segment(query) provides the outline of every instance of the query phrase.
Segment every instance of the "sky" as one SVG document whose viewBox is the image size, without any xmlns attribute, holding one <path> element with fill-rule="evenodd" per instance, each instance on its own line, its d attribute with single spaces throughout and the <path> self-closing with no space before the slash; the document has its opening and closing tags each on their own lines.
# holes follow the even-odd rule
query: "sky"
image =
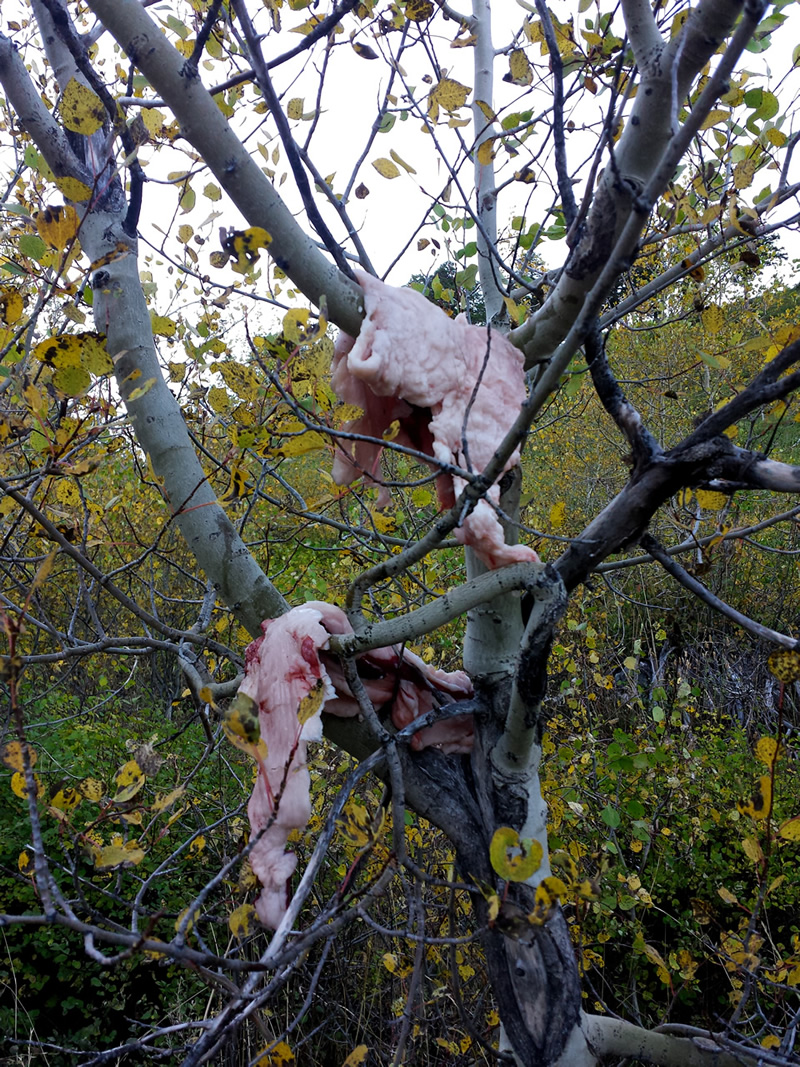
<svg viewBox="0 0 800 1067">
<path fill-rule="evenodd" d="M 378 133 L 367 153 L 346 206 L 379 275 L 392 268 L 388 279 L 396 285 L 456 254 L 475 234 L 475 230 L 444 230 L 429 213 L 432 197 L 440 196 L 449 179 L 443 156 L 460 161 L 459 175 L 467 192 L 473 189 L 472 165 L 463 152 L 472 140 L 471 126 L 455 129 L 436 127 L 437 144 L 425 128 L 422 113 L 407 105 L 413 96 L 424 105 L 428 89 L 442 73 L 471 89 L 475 82 L 472 48 L 451 48 L 459 26 L 437 15 L 430 27 L 441 70 L 437 72 L 421 43 L 405 52 L 395 79 L 397 118 L 389 132 Z M 320 57 L 316 53 L 273 70 L 274 83 L 285 104 L 294 101 L 303 117 L 291 121 L 294 137 L 301 145 L 313 127 L 310 154 L 322 177 L 333 176 L 333 192 L 342 194 L 355 163 L 365 151 L 365 141 L 383 98 L 389 74 L 385 62 L 362 58 L 351 45 L 379 50 L 397 45 L 398 33 L 376 39 L 366 26 L 350 41 L 348 36 L 357 24 L 351 17 L 331 54 L 318 107 Z M 239 281 L 239 277 L 208 265 L 208 253 L 219 248 L 218 227 L 247 225 L 229 204 L 204 199 L 202 190 L 214 177 L 196 167 L 197 207 L 188 215 L 178 208 L 179 193 L 168 177 L 187 168 L 187 155 L 182 152 L 149 152 L 146 145 L 141 151 L 149 179 L 141 225 L 145 238 L 175 256 L 181 246 L 163 234 L 187 222 L 206 242 L 199 251 L 199 269 L 218 281 Z M 542 219 L 554 198 L 548 181 L 552 173 L 547 124 L 541 121 L 515 160 L 498 152 L 499 181 L 503 181 L 524 163 L 545 166 L 532 185 L 510 181 L 500 195 L 498 221 L 508 236 L 511 219 L 524 213 L 528 224 Z M 520 108 L 543 110 L 549 102 L 551 81 L 545 57 L 537 62 L 538 44 L 528 50 L 534 61 L 532 90 L 502 81 L 509 64 L 507 54 L 497 58 L 493 106 L 501 118 Z M 300 209 L 283 151 L 271 125 L 244 108 L 241 130 L 260 163 L 273 169 L 279 191 L 293 210 Z M 601 90 L 594 97 L 585 94 L 581 108 L 567 111 L 576 128 L 566 135 L 571 170 L 585 178 L 608 98 Z M 746 55 L 744 65 L 753 72 L 751 83 L 776 88 L 777 73 L 790 65 L 794 42 L 800 40 L 800 15 L 790 5 L 788 21 L 774 37 L 770 50 L 760 55 Z M 266 8 L 260 10 L 258 28 L 266 33 L 262 47 L 268 61 L 299 42 L 299 35 L 286 31 L 303 23 L 312 9 L 293 11 L 282 7 L 283 33 L 273 33 Z M 518 36 L 531 5 L 496 0 L 492 18 L 495 51 L 508 50 Z M 561 23 L 573 19 L 576 35 L 598 16 L 596 3 L 555 1 L 550 8 Z M 558 266 L 566 254 L 563 242 L 544 242 L 539 250 L 548 267 Z M 391 179 L 381 176 L 372 163 L 393 153 L 399 175 Z M 150 16 L 167 22 L 179 8 L 174 2 L 150 5 Z M 334 211 L 321 200 L 323 213 L 335 236 L 344 234 Z M 781 88 L 781 98 L 793 102 L 797 95 L 797 71 Z M 18 0 L 4 0 L 2 19 L 9 22 L 20 7 Z M 216 69 L 200 69 L 205 84 L 210 87 L 221 76 Z M 470 118 L 471 93 L 457 117 Z M 107 37 L 99 43 L 114 63 Z M 463 211 L 447 208 L 448 214 L 463 218 Z M 782 132 L 794 132 L 787 119 Z"/>
</svg>

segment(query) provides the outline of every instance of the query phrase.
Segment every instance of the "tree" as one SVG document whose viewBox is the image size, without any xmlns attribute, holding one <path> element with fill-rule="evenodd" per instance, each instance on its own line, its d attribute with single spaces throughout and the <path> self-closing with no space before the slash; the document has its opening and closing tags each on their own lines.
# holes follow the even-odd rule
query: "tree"
<svg viewBox="0 0 800 1067">
<path fill-rule="evenodd" d="M 386 5 L 350 0 L 303 18 L 304 3 L 191 2 L 166 15 L 134 0 L 30 0 L 0 38 L 7 168 L 4 312 L 4 439 L 16 449 L 2 476 L 11 585 L 5 598 L 6 672 L 14 732 L 4 755 L 29 810 L 31 850 L 19 877 L 33 879 L 41 906 L 35 916 L 3 915 L 3 925 L 35 923 L 70 929 L 103 966 L 143 951 L 198 969 L 225 998 L 212 1020 L 180 1027 L 184 1064 L 208 1063 L 299 967 L 312 947 L 367 911 L 398 870 L 425 882 L 403 838 L 407 807 L 443 831 L 457 854 L 459 889 L 471 894 L 507 1056 L 519 1063 L 587 1065 L 612 1056 L 663 1064 L 793 1062 L 790 1039 L 773 1053 L 717 1033 L 657 1032 L 582 1009 L 580 976 L 562 902 L 592 894 L 569 865 L 551 868 L 540 778 L 548 657 L 569 598 L 612 556 L 638 544 L 680 584 L 758 635 L 793 653 L 795 640 L 733 612 L 676 561 L 685 544 L 662 545 L 647 528 L 679 491 L 797 493 L 800 468 L 789 463 L 736 444 L 730 431 L 790 398 L 800 383 L 796 331 L 731 341 L 738 353 L 768 351 L 768 361 L 743 373 L 693 427 L 660 441 L 618 383 L 608 339 L 647 300 L 705 283 L 693 309 L 713 336 L 727 312 L 703 274 L 722 255 L 754 267 L 754 244 L 794 224 L 798 185 L 788 177 L 797 135 L 755 59 L 787 19 L 785 5 L 710 1 L 664 9 L 634 0 L 562 21 L 541 0 L 496 49 L 489 0 L 475 0 L 471 14 L 422 0 Z M 352 631 L 329 638 L 362 715 L 324 720 L 327 736 L 362 762 L 336 803 L 370 770 L 386 779 L 392 856 L 365 891 L 347 896 L 348 880 L 306 927 L 300 917 L 332 832 L 333 817 L 277 931 L 256 962 L 213 945 L 197 926 L 206 901 L 242 863 L 230 855 L 188 901 L 171 940 L 158 932 L 159 911 L 146 894 L 201 836 L 199 829 L 142 880 L 131 904 L 117 887 L 99 909 L 75 852 L 58 861 L 42 823 L 20 671 L 100 654 L 173 656 L 187 680 L 211 747 L 220 741 L 206 710 L 231 696 L 247 635 L 313 596 L 290 570 L 291 515 L 359 539 L 341 544 L 341 573 L 322 600 L 344 595 Z M 449 463 L 437 451 L 434 472 L 457 480 L 442 512 L 423 515 L 416 537 L 395 536 L 367 478 L 362 495 L 333 496 L 316 508 L 281 472 L 309 485 L 322 447 L 353 439 L 352 413 L 337 407 L 319 359 L 330 356 L 327 323 L 357 338 L 363 326 L 365 296 L 352 267 L 375 274 L 353 213 L 369 192 L 363 167 L 381 136 L 390 147 L 372 161 L 382 183 L 416 171 L 391 144 L 401 121 L 424 126 L 421 149 L 442 162 L 446 188 L 428 200 L 423 219 L 454 245 L 447 258 L 474 262 L 491 334 L 482 329 L 482 376 L 505 333 L 524 359 L 528 387 L 478 470 L 469 462 L 467 419 Z M 509 544 L 517 540 L 520 488 L 514 454 L 585 374 L 628 451 L 626 482 L 565 544 L 540 545 L 545 564 L 527 558 L 488 570 L 481 535 L 469 532 L 470 513 L 503 517 Z M 474 743 L 469 757 L 409 743 L 437 712 L 397 731 L 375 713 L 354 657 L 414 642 L 466 615 L 462 661 L 475 693 L 440 712 L 473 715 Z M 334 92 L 346 54 L 352 80 L 378 59 L 386 72 L 358 161 L 345 181 L 314 166 L 315 139 L 325 134 L 326 108 L 349 107 Z M 91 500 L 88 478 L 123 478 L 138 465 L 141 489 L 164 499 L 136 564 L 97 551 L 116 520 Z M 397 482 L 418 484 L 430 415 L 414 400 L 370 447 L 386 446 Z M 201 228 L 175 222 L 193 209 L 200 181 L 213 204 L 224 194 L 249 226 L 225 231 L 214 261 L 223 283 L 204 273 Z M 129 820 L 112 843 L 76 831 L 64 814 L 63 830 L 101 872 L 135 870 L 145 857 Z M 136 233 L 177 186 L 168 238 L 141 270 Z M 145 751 L 120 770 L 111 812 L 126 811 L 144 782 Z M 467 538 L 466 573 L 443 597 L 439 560 L 452 560 L 453 535 Z M 239 309 L 251 291 L 283 309 L 280 333 Z M 227 728 L 248 751 L 258 751 L 239 702 Z M 159 344 L 181 344 L 191 363 L 169 360 L 170 384 L 159 360 Z M 153 1051 L 169 1029 L 129 1038 L 128 1051 Z M 469 87 L 443 68 L 463 54 L 474 66 Z M 542 270 L 536 258 L 548 242 L 562 252 L 559 269 Z M 165 271 L 178 269 L 171 308 L 158 303 Z M 56 544 L 58 558 L 27 548 L 33 531 Z M 261 526 L 267 569 L 245 542 Z M 168 595 L 147 573 L 174 564 Z M 154 821 L 177 800 L 166 795 L 147 810 Z M 394 1061 L 400 1063 L 412 1020 L 409 1007 Z M 165 551 L 175 525 L 189 547 Z M 70 609 L 60 621 L 53 573 Z M 765 759 L 771 789 L 780 748 Z M 499 481 L 499 511 L 484 503 Z M 518 207 L 535 186 L 536 207 Z M 162 168 L 177 150 L 181 170 Z M 89 304 L 96 330 L 82 331 Z M 626 296 L 618 280 L 633 267 Z"/>
</svg>

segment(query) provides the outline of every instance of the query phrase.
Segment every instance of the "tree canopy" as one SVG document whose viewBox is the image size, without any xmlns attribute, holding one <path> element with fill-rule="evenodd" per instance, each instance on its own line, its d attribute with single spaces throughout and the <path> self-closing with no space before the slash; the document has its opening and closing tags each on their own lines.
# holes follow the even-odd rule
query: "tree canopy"
<svg viewBox="0 0 800 1067">
<path fill-rule="evenodd" d="M 800 955 L 797 927 L 797 547 L 799 331 L 792 257 L 800 212 L 794 162 L 797 84 L 793 5 L 752 0 L 493 5 L 457 9 L 445 0 L 179 0 L 23 0 L 4 7 L 0 38 L 0 489 L 2 672 L 0 922 L 6 945 L 0 1013 L 5 1055 L 58 1062 L 447 1063 L 734 1065 L 794 1063 Z"/>
</svg>

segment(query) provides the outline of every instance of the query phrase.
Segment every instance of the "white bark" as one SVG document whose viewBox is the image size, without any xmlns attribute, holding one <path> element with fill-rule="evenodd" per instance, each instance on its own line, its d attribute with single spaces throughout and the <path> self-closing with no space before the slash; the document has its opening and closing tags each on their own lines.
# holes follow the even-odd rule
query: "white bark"
<svg viewBox="0 0 800 1067">
<path fill-rule="evenodd" d="M 107 256 L 111 262 L 93 274 L 93 309 L 97 331 L 105 334 L 119 389 L 131 417 L 137 440 L 148 454 L 170 510 L 197 561 L 223 600 L 252 635 L 259 634 L 262 619 L 283 613 L 286 603 L 258 566 L 218 502 L 199 461 L 178 404 L 164 381 L 154 345 L 149 313 L 139 279 L 135 244 L 123 227 L 128 205 L 118 180 L 111 183 L 104 197 L 87 210 L 85 205 L 75 205 L 83 217 L 80 234 L 82 248 L 93 262 Z M 4 39 L 0 40 L 0 80 L 10 102 L 56 174 L 74 176 L 91 187 L 93 178 L 75 157 L 33 86 L 18 53 Z M 76 73 L 63 49 L 58 49 L 58 67 L 67 80 Z M 136 399 L 135 391 L 148 388 Z"/>
<path fill-rule="evenodd" d="M 779 1057 L 771 1056 L 767 1050 L 750 1050 L 737 1043 L 724 1043 L 713 1035 L 697 1032 L 691 1037 L 648 1031 L 619 1019 L 607 1016 L 583 1015 L 581 1022 L 581 1030 L 588 1046 L 598 1058 L 630 1059 L 638 1063 L 659 1065 L 657 1067 L 748 1067 L 785 1062 Z M 564 1060 L 563 1067 L 568 1067 L 569 1061 Z"/>
<path fill-rule="evenodd" d="M 479 223 L 477 238 L 479 277 L 485 307 L 487 324 L 495 324 L 503 316 L 504 307 L 497 254 L 497 198 L 495 194 L 495 175 L 493 162 L 482 164 L 478 157 L 478 150 L 483 143 L 493 137 L 497 131 L 478 105 L 479 100 L 493 110 L 493 86 L 494 50 L 492 42 L 491 0 L 473 0 L 473 14 L 470 31 L 475 34 L 474 59 L 473 123 L 475 131 L 474 148 L 474 171 L 476 195 L 476 212 Z"/>
</svg>

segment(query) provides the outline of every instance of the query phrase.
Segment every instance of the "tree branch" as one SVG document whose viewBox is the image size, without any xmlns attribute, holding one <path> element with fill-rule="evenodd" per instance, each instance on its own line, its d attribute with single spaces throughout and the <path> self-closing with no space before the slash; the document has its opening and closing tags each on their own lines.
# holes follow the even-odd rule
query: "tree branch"
<svg viewBox="0 0 800 1067">
<path fill-rule="evenodd" d="M 551 356 L 551 362 L 536 390 L 550 396 L 618 275 L 633 254 L 650 210 L 672 177 L 676 166 L 720 93 L 763 13 L 762 5 L 746 5 L 728 48 L 705 86 L 682 128 L 673 132 L 670 109 L 661 106 L 659 100 L 676 92 L 681 100 L 693 80 L 730 31 L 740 11 L 740 3 L 725 4 L 722 0 L 702 0 L 677 36 L 665 47 L 660 61 L 643 72 L 631 115 L 613 152 L 612 165 L 606 168 L 583 230 L 558 281 L 542 308 L 509 336 L 525 353 L 528 367 Z"/>
<path fill-rule="evenodd" d="M 334 238 L 322 217 L 317 206 L 296 144 L 292 135 L 289 123 L 268 73 L 259 42 L 243 0 L 233 0 L 234 9 L 243 29 L 258 87 L 261 89 L 287 155 L 294 178 L 309 220 L 342 273 L 354 281 L 354 275 L 343 254 L 339 244 Z"/>
<path fill-rule="evenodd" d="M 34 89 L 27 71 L 16 48 L 9 38 L 0 33 L 0 82 L 21 123 L 38 147 L 56 177 L 75 177 L 89 187 L 93 187 L 93 178 L 88 168 L 77 158 L 63 129 L 55 120 L 44 104 L 40 93 Z"/>
<path fill-rule="evenodd" d="M 660 55 L 664 48 L 664 43 L 656 23 L 650 3 L 646 0 L 622 0 L 622 9 L 626 30 L 633 50 L 635 62 L 640 71 L 646 71 Z"/>
<path fill-rule="evenodd" d="M 630 446 L 635 470 L 663 453 L 659 444 L 644 424 L 640 413 L 629 400 L 620 387 L 609 365 L 605 347 L 599 325 L 588 332 L 585 344 L 586 357 L 595 389 L 605 409 L 626 438 Z"/>
<path fill-rule="evenodd" d="M 651 556 L 677 581 L 699 599 L 756 637 L 792 650 L 800 649 L 800 641 L 764 626 L 744 615 L 717 597 L 701 583 L 688 573 L 677 561 L 673 559 L 651 535 L 645 534 L 641 540 L 642 547 Z"/>
<path fill-rule="evenodd" d="M 500 595 L 523 589 L 533 592 L 539 588 L 545 565 L 536 563 L 516 563 L 481 575 L 470 580 L 412 612 L 387 621 L 366 623 L 352 634 L 331 637 L 329 649 L 336 655 L 351 656 L 373 649 L 407 642 L 437 629 L 475 607 Z"/>
<path fill-rule="evenodd" d="M 491 30 L 491 0 L 473 0 L 472 7 L 471 32 L 476 38 L 474 48 L 474 88 L 472 109 L 475 134 L 473 153 L 476 200 L 475 216 L 478 223 L 477 236 L 479 277 L 485 305 L 487 324 L 497 325 L 505 312 L 503 300 L 503 285 L 498 275 L 498 266 L 495 261 L 497 232 L 497 201 L 494 162 L 481 163 L 479 156 L 480 146 L 495 135 L 492 123 L 488 121 L 478 102 L 483 103 L 491 109 L 493 105 L 493 77 L 494 55 Z"/>
<path fill-rule="evenodd" d="M 786 1064 L 785 1058 L 770 1055 L 765 1049 L 749 1049 L 738 1043 L 734 1044 L 709 1032 L 707 1037 L 685 1038 L 649 1031 L 611 1016 L 582 1015 L 581 1029 L 592 1052 L 599 1058 L 629 1059 L 662 1067 L 756 1067 L 766 1063 Z"/>
<path fill-rule="evenodd" d="M 271 236 L 270 254 L 276 263 L 317 307 L 325 305 L 327 317 L 353 336 L 358 334 L 363 316 L 363 300 L 360 288 L 323 257 L 312 240 L 304 233 L 272 185 L 246 150 L 199 79 L 136 0 L 90 0 L 91 8 L 172 110 L 180 125 L 182 133 L 199 152 L 233 202 L 251 224 L 264 228 Z"/>
<path fill-rule="evenodd" d="M 553 78 L 553 111 L 552 128 L 558 189 L 561 199 L 563 216 L 568 231 L 577 217 L 577 208 L 567 163 L 564 116 L 563 64 L 549 10 L 545 0 L 534 0 L 550 55 L 550 65 Z M 647 0 L 641 0 L 648 8 Z"/>
</svg>

